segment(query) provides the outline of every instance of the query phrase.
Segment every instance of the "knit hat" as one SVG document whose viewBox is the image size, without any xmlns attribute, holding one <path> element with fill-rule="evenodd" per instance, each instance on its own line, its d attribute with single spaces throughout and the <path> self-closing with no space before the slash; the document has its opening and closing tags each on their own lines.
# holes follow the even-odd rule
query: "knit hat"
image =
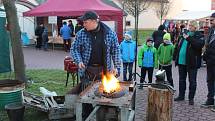
<svg viewBox="0 0 215 121">
<path fill-rule="evenodd" d="M 171 37 L 169 33 L 165 33 L 167 34 L 165 34 L 164 33 L 163 40 L 171 40 Z"/>
<path fill-rule="evenodd" d="M 128 36 L 131 40 L 132 38 L 132 33 L 129 31 L 128 31 L 124 34 L 124 36 Z"/>
<path fill-rule="evenodd" d="M 151 42 L 149 41 L 153 42 L 153 39 L 152 38 L 148 38 L 146 41 L 147 42 Z"/>
<path fill-rule="evenodd" d="M 195 21 L 190 21 L 189 25 L 193 26 L 197 28 L 198 27 L 198 23 Z"/>
</svg>

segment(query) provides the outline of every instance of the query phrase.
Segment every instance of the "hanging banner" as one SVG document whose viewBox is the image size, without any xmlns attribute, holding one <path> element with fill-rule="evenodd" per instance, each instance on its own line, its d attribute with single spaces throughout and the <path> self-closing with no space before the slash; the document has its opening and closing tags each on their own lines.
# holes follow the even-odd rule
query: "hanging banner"
<svg viewBox="0 0 215 121">
<path fill-rule="evenodd" d="M 0 17 L 0 28 L 4 28 L 2 29 L 0 29 L 0 44 L 1 42 L 0 47 L 0 73 L 7 72 L 11 71 L 10 54 L 9 47 L 10 47 L 9 44 L 9 37 L 5 27 L 6 22 L 6 18 L 4 17 Z M 2 10 L 1 12 L 0 10 L 0 15 L 2 15 L 4 14 L 1 14 Z"/>
</svg>

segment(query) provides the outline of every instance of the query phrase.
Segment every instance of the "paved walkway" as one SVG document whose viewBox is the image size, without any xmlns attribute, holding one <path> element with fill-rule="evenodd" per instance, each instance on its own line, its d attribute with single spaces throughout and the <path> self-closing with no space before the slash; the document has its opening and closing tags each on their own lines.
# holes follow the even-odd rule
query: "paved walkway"
<svg viewBox="0 0 215 121">
<path fill-rule="evenodd" d="M 173 121 L 215 121 L 215 113 L 209 110 L 209 109 L 202 108 L 201 109 L 200 104 L 204 102 L 207 94 L 207 87 L 205 79 L 206 79 L 206 70 L 205 68 L 201 68 L 198 72 L 197 83 L 198 83 L 197 88 L 197 90 L 195 98 L 195 104 L 192 106 L 188 105 L 188 102 L 186 97 L 186 101 L 178 102 L 174 102 L 173 113 Z M 24 48 L 24 52 L 26 67 L 28 69 L 62 69 L 63 71 L 63 61 L 65 56 L 69 55 L 69 53 L 64 52 L 60 50 L 51 51 L 36 50 L 33 48 Z M 136 104 L 136 112 L 135 121 L 145 121 L 147 102 L 147 89 L 141 90 L 137 89 Z M 173 74 L 174 84 L 177 91 L 176 90 L 175 96 L 177 96 L 178 86 L 178 73 L 177 68 L 173 67 Z M 136 72 L 140 72 L 139 67 Z M 122 78 L 121 76 L 120 79 Z"/>
</svg>

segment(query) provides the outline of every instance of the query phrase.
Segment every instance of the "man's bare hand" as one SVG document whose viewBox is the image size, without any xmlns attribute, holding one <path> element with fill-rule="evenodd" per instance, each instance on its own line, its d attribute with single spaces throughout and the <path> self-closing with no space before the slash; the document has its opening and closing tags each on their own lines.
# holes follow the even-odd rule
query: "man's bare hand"
<svg viewBox="0 0 215 121">
<path fill-rule="evenodd" d="M 113 69 L 109 72 L 112 73 L 114 76 L 119 77 L 120 76 L 120 72 L 118 72 L 118 70 L 114 68 L 115 69 Z"/>
<path fill-rule="evenodd" d="M 83 62 L 80 62 L 78 65 L 79 68 L 81 69 L 85 69 L 85 64 L 84 66 Z"/>
</svg>

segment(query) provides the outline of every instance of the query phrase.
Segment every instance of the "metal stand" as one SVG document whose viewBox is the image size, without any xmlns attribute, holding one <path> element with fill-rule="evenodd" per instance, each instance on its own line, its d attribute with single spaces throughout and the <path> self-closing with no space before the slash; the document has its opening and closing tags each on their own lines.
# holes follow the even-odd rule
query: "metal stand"
<svg viewBox="0 0 215 121">
<path fill-rule="evenodd" d="M 79 77 L 78 72 L 73 72 L 75 73 L 71 72 L 67 72 L 67 74 L 66 85 L 65 86 L 67 87 L 69 77 L 70 73 L 73 81 L 73 88 L 75 85 L 75 76 L 77 79 L 76 78 L 76 83 L 77 85 L 79 81 Z"/>
</svg>

